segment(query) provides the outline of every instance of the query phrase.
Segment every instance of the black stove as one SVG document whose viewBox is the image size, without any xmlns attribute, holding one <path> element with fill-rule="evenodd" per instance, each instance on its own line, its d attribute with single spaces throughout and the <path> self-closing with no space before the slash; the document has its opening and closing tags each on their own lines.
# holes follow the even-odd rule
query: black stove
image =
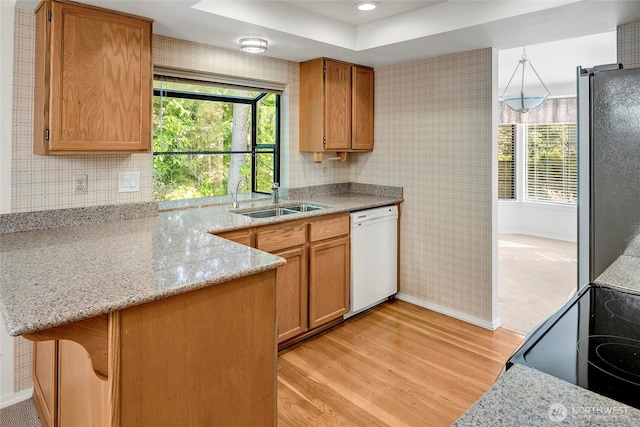
<svg viewBox="0 0 640 427">
<path fill-rule="evenodd" d="M 529 366 L 587 389 L 640 409 L 640 295 L 606 287 L 591 284 L 583 288 L 557 312 L 543 323 L 528 336 L 524 344 L 507 362 L 507 369 L 516 363 Z"/>
</svg>

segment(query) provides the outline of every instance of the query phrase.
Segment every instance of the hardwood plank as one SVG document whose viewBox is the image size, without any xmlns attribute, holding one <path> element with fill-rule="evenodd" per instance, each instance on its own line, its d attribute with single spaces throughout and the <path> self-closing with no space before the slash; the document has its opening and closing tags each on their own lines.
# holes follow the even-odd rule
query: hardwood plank
<svg viewBox="0 0 640 427">
<path fill-rule="evenodd" d="M 281 426 L 327 425 L 370 426 L 447 426 L 459 416 L 489 388 L 502 370 L 506 361 L 524 339 L 521 335 L 504 330 L 490 331 L 398 300 L 394 300 L 367 311 L 313 338 L 281 352 L 278 364 L 278 421 Z"/>
</svg>

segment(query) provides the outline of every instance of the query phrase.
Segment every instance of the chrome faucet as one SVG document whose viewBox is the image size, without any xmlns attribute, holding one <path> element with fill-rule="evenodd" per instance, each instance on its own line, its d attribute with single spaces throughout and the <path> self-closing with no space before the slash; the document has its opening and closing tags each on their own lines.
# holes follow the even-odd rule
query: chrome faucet
<svg viewBox="0 0 640 427">
<path fill-rule="evenodd" d="M 279 183 L 274 181 L 271 187 L 272 204 L 278 204 L 279 202 Z"/>
<path fill-rule="evenodd" d="M 239 204 L 238 197 L 240 185 L 244 182 L 246 183 L 246 179 L 242 176 L 238 181 L 236 185 L 236 188 L 235 193 L 231 192 L 232 202 L 232 208 L 235 209 L 239 208 Z"/>
</svg>

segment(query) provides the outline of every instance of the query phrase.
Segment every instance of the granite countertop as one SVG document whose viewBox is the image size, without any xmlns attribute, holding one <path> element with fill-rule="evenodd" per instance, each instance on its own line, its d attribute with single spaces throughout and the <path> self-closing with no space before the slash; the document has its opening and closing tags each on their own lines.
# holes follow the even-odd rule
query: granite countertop
<svg viewBox="0 0 640 427">
<path fill-rule="evenodd" d="M 305 201 L 328 206 L 323 210 L 264 219 L 256 219 L 233 213 L 229 204 L 162 211 L 157 216 L 39 230 L 0 234 L 0 308 L 8 333 L 15 336 L 41 330 L 242 277 L 276 268 L 285 263 L 282 258 L 209 234 L 266 224 L 387 205 L 402 202 L 401 198 L 349 193 L 307 198 L 303 200 L 283 199 L 281 205 Z M 240 210 L 269 205 L 271 200 L 250 200 L 241 204 Z"/>
<path fill-rule="evenodd" d="M 592 392 L 542 372 L 516 363 L 500 377 L 493 386 L 452 425 L 456 427 L 477 426 L 584 426 L 605 425 L 610 427 L 637 426 L 640 422 L 640 410 Z"/>
<path fill-rule="evenodd" d="M 636 293 L 640 293 L 640 258 L 635 256 L 627 255 L 622 254 L 594 281 L 595 284 L 617 288 L 627 291 Z"/>
</svg>

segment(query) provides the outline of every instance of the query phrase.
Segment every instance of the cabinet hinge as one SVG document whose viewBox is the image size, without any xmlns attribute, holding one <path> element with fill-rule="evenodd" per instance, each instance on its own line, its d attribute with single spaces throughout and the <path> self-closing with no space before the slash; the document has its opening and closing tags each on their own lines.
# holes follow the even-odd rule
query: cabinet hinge
<svg viewBox="0 0 640 427">
<path fill-rule="evenodd" d="M 52 20 L 52 10 L 48 10 L 47 13 L 47 18 L 50 23 Z"/>
<path fill-rule="evenodd" d="M 323 137 L 323 145 L 326 146 L 326 137 Z"/>
<path fill-rule="evenodd" d="M 323 65 L 323 74 L 326 74 L 326 65 Z"/>
<path fill-rule="evenodd" d="M 49 141 L 50 136 L 50 132 L 49 129 L 46 129 L 45 134 L 45 140 L 48 141 Z"/>
</svg>

